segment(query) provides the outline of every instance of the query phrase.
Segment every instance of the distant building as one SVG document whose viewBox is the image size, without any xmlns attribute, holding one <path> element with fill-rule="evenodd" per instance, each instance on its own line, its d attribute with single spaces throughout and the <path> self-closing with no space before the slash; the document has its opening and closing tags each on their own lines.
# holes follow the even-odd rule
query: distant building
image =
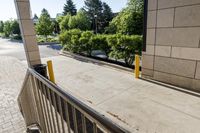
<svg viewBox="0 0 200 133">
<path fill-rule="evenodd" d="M 39 21 L 39 19 L 37 15 L 35 14 L 33 18 L 32 19 L 35 26 Z M 56 18 L 51 18 L 52 21 L 56 21 Z M 57 15 L 58 17 L 58 14 Z"/>
<path fill-rule="evenodd" d="M 120 13 L 118 12 L 114 13 L 113 12 L 113 17 L 115 17 Z"/>
<path fill-rule="evenodd" d="M 35 14 L 33 18 L 34 25 L 35 23 L 36 25 L 39 21 L 38 18 L 39 17 Z"/>
<path fill-rule="evenodd" d="M 62 16 L 64 15 L 61 13 L 57 13 L 56 18 Z"/>
</svg>

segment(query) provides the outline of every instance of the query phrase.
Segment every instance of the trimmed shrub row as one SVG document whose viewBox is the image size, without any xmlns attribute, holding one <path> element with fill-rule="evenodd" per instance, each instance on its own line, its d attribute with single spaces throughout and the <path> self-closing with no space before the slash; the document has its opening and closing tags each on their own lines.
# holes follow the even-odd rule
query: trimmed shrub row
<svg viewBox="0 0 200 133">
<path fill-rule="evenodd" d="M 72 29 L 74 30 L 69 30 L 64 32 L 60 34 L 59 39 L 64 49 L 73 53 L 82 54 L 84 54 L 90 57 L 93 50 L 100 50 L 106 53 L 107 56 L 116 60 L 121 59 L 123 59 L 128 66 L 132 65 L 134 60 L 134 56 L 136 52 L 140 54 L 141 54 L 142 48 L 142 36 L 136 35 L 131 35 L 133 36 L 119 34 L 109 35 L 97 34 L 97 35 L 90 31 L 83 31 L 76 29 Z"/>
</svg>

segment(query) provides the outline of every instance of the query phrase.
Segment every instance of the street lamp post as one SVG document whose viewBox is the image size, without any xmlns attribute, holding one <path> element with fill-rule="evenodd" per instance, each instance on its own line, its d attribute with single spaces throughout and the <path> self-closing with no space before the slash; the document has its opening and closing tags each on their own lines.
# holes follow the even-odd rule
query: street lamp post
<svg viewBox="0 0 200 133">
<path fill-rule="evenodd" d="M 97 15 L 94 15 L 95 21 L 95 34 L 99 33 L 98 32 L 98 24 L 97 19 Z"/>
</svg>

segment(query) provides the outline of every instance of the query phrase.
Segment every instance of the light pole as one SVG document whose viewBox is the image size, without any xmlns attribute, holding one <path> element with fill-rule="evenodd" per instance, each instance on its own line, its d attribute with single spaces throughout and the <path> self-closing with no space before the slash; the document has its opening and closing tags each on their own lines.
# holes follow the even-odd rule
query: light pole
<svg viewBox="0 0 200 133">
<path fill-rule="evenodd" d="M 99 33 L 98 32 L 98 28 L 97 17 L 99 16 L 95 15 L 94 14 L 95 22 L 95 34 Z"/>
</svg>

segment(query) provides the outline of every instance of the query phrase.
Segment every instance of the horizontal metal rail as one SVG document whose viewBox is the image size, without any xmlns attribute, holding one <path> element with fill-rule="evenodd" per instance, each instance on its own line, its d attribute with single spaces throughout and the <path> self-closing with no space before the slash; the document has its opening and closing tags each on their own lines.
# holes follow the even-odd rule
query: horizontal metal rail
<svg viewBox="0 0 200 133">
<path fill-rule="evenodd" d="M 81 101 L 70 94 L 66 92 L 61 88 L 54 84 L 44 77 L 39 74 L 34 70 L 29 68 L 28 72 L 31 77 L 31 82 L 33 86 L 32 89 L 34 101 L 36 102 L 37 113 L 34 113 L 38 115 L 37 119 L 38 123 L 39 124 L 42 131 L 42 132 L 47 133 L 129 133 L 129 132 L 110 120 L 82 102 Z M 19 97 L 19 100 L 21 96 L 22 98 L 23 93 L 21 93 Z M 19 105 L 23 106 L 22 104 Z M 23 113 L 23 108 L 22 111 Z"/>
</svg>

